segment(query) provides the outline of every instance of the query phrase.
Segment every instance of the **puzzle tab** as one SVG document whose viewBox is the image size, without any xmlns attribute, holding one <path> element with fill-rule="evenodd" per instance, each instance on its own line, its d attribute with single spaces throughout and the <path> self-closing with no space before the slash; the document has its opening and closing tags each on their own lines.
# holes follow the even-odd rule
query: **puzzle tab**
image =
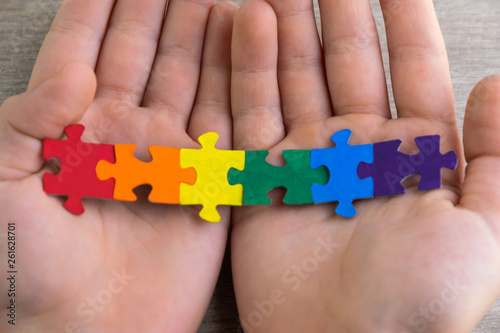
<svg viewBox="0 0 500 333">
<path fill-rule="evenodd" d="M 60 162 L 60 171 L 57 175 L 49 173 L 42 175 L 45 193 L 67 196 L 64 208 L 75 214 L 83 214 L 82 198 L 87 197 L 131 201 L 138 200 L 133 191 L 137 186 L 148 184 L 152 187 L 149 197 L 150 202 L 166 204 L 201 205 L 200 217 L 211 222 L 217 222 L 221 219 L 216 207 L 220 205 L 234 206 L 271 204 L 267 193 L 272 189 L 280 187 L 287 189 L 283 204 L 313 204 L 338 202 L 335 212 L 340 216 L 351 217 L 357 215 L 352 201 L 381 196 L 403 194 L 406 190 L 400 183 L 410 175 L 417 174 L 421 176 L 418 188 L 423 191 L 441 187 L 441 172 L 443 168 L 454 169 L 457 165 L 457 154 L 453 151 L 440 154 L 440 137 L 436 135 L 416 137 L 415 142 L 419 149 L 419 153 L 411 155 L 400 152 L 401 139 L 371 144 L 353 145 L 349 144 L 352 133 L 349 129 L 340 130 L 331 137 L 336 146 L 332 148 L 305 150 L 284 150 L 282 154 L 286 162 L 285 166 L 277 167 L 266 162 L 269 151 L 220 150 L 215 147 L 219 134 L 211 132 L 198 137 L 202 149 L 184 149 L 156 146 L 149 147 L 151 162 L 141 161 L 134 156 L 135 144 L 93 144 L 80 141 L 85 127 L 81 125 L 70 125 L 65 130 L 68 140 L 44 139 L 43 153 L 44 159 L 57 158 Z"/>
</svg>

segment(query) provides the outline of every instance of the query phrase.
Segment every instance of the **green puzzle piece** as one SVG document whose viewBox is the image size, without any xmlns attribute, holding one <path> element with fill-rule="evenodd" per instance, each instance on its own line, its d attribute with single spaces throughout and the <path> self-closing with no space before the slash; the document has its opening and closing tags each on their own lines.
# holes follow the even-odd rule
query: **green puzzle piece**
<svg viewBox="0 0 500 333">
<path fill-rule="evenodd" d="M 241 171 L 233 168 L 228 171 L 228 181 L 230 185 L 243 184 L 243 205 L 261 205 L 270 204 L 271 202 L 267 195 L 270 190 L 280 187 L 285 187 L 287 191 L 283 201 L 286 204 L 312 204 L 313 200 L 311 191 L 311 187 L 314 182 L 325 186 L 329 179 L 329 170 L 325 167 L 320 167 L 316 169 L 312 169 L 310 165 L 310 150 L 286 150 L 281 153 L 286 161 L 286 165 L 282 167 L 277 167 L 267 163 L 265 159 L 269 155 L 269 151 L 246 151 L 245 160 L 245 168 Z"/>
</svg>

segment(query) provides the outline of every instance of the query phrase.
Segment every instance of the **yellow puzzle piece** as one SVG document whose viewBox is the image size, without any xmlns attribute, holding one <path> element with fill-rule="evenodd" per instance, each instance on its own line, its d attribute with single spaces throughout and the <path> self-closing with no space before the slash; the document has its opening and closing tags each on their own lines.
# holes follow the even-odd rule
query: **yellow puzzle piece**
<svg viewBox="0 0 500 333">
<path fill-rule="evenodd" d="M 216 208 L 219 205 L 241 206 L 243 203 L 243 188 L 242 184 L 232 185 L 228 183 L 227 175 L 230 168 L 234 168 L 239 170 L 243 170 L 245 165 L 245 151 L 234 151 L 220 150 L 214 147 L 219 137 L 214 131 L 200 136 L 198 140 L 202 146 L 202 149 L 181 149 L 180 158 L 180 164 L 181 168 L 195 167 L 197 178 L 194 185 L 182 183 L 180 189 L 180 203 L 183 205 L 204 205 L 200 213 L 200 217 L 210 222 L 220 222 L 220 216 Z"/>
</svg>

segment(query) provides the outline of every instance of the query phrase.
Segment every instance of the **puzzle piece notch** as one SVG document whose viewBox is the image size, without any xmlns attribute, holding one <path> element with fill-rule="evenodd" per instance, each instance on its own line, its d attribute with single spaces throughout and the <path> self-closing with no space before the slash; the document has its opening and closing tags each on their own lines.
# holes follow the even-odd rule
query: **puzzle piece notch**
<svg viewBox="0 0 500 333">
<path fill-rule="evenodd" d="M 356 211 L 352 203 L 354 200 L 373 197 L 373 179 L 359 179 L 357 172 L 358 163 L 367 162 L 369 163 L 373 161 L 373 144 L 359 145 L 349 145 L 348 142 L 352 134 L 351 130 L 345 129 L 337 132 L 331 137 L 336 146 L 332 148 L 318 149 L 311 150 L 311 167 L 316 168 L 323 165 L 328 168 L 330 176 L 327 185 L 313 184 L 311 188 L 314 203 L 338 202 L 336 213 L 345 217 L 352 217 L 356 215 Z"/>
<path fill-rule="evenodd" d="M 229 184 L 243 184 L 243 204 L 248 205 L 262 205 L 269 204 L 272 202 L 267 195 L 269 191 L 275 188 L 282 187 L 287 189 L 283 202 L 286 204 L 313 204 L 313 198 L 311 192 L 311 187 L 313 183 L 326 184 L 329 177 L 327 167 L 320 167 L 316 169 L 311 169 L 310 156 L 310 150 L 284 150 L 282 154 L 286 162 L 285 166 L 279 167 L 270 164 L 265 161 L 270 151 L 246 151 L 245 158 L 245 166 L 243 170 L 230 169 L 227 176 Z"/>
<path fill-rule="evenodd" d="M 420 174 L 421 178 L 418 187 L 422 191 L 439 188 L 441 187 L 441 168 L 455 169 L 457 165 L 457 156 L 455 152 L 451 151 L 444 154 L 440 153 L 440 135 L 432 135 L 428 136 L 416 137 L 415 142 L 420 150 L 419 153 L 411 155 L 400 152 L 399 149 L 403 140 L 396 140 L 374 143 L 374 159 L 373 163 L 361 163 L 358 167 L 358 174 L 361 179 L 371 177 L 374 182 L 374 197 L 382 196 L 404 194 L 406 190 L 401 183 L 404 179 L 414 174 Z"/>
<path fill-rule="evenodd" d="M 137 147 L 133 144 L 116 144 L 115 151 L 116 162 L 112 164 L 106 161 L 99 162 L 96 169 L 98 178 L 104 180 L 114 178 L 115 182 L 115 186 L 113 196 L 114 200 L 129 201 L 134 201 L 138 199 L 132 190 L 138 186 L 148 184 L 153 187 L 149 195 L 149 201 L 157 203 L 176 204 L 180 204 L 180 187 L 181 183 L 195 184 L 196 178 L 196 171 L 192 168 L 184 169 L 180 167 L 180 149 L 160 146 L 150 146 L 149 150 L 151 157 L 151 162 L 144 162 L 134 157 L 134 153 Z"/>
<path fill-rule="evenodd" d="M 234 168 L 239 170 L 243 170 L 245 163 L 245 151 L 233 151 L 221 150 L 214 148 L 219 136 L 214 132 L 209 132 L 199 137 L 199 141 L 202 147 L 201 149 L 181 149 L 181 167 L 185 168 L 192 167 L 196 170 L 197 174 L 196 182 L 192 185 L 181 183 L 180 194 L 180 203 L 183 205 L 202 205 L 203 207 L 200 213 L 200 217 L 210 222 L 216 222 L 220 221 L 220 216 L 217 210 L 217 205 L 224 205 L 241 206 L 243 203 L 243 189 L 242 185 L 231 185 L 228 183 L 227 176 L 229 169 Z"/>
<path fill-rule="evenodd" d="M 82 124 L 76 124 L 65 127 L 65 132 L 68 136 L 68 140 L 45 139 L 43 143 L 43 156 L 45 159 L 56 158 L 60 161 L 61 168 L 58 174 L 45 173 L 43 176 L 43 183 L 44 191 L 49 194 L 61 195 L 69 197 L 63 205 L 67 210 L 78 215 L 84 213 L 84 208 L 81 199 L 87 197 L 113 199 L 114 180 L 102 181 L 98 179 L 95 171 L 97 163 L 102 159 L 111 163 L 115 163 L 114 150 L 114 146 L 105 144 L 93 144 L 80 141 L 85 128 Z"/>
</svg>

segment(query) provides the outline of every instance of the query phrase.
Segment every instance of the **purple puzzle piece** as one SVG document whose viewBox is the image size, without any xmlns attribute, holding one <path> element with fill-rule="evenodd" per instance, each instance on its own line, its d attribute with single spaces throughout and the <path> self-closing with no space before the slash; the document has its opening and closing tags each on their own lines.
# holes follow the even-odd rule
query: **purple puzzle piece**
<svg viewBox="0 0 500 333">
<path fill-rule="evenodd" d="M 443 155 L 440 152 L 440 135 L 434 135 L 432 136 L 424 136 L 416 138 L 415 142 L 420 149 L 420 153 L 413 155 L 409 155 L 399 152 L 399 148 L 403 140 L 395 140 L 377 143 L 373 145 L 374 158 L 373 163 L 361 162 L 358 166 L 358 175 L 361 179 L 372 177 L 374 181 L 374 197 L 381 196 L 403 194 L 407 191 L 401 184 L 404 179 L 413 174 L 421 174 L 421 179 L 418 188 L 422 191 L 441 187 L 441 168 L 455 169 L 457 165 L 457 155 L 453 150 Z"/>
</svg>

